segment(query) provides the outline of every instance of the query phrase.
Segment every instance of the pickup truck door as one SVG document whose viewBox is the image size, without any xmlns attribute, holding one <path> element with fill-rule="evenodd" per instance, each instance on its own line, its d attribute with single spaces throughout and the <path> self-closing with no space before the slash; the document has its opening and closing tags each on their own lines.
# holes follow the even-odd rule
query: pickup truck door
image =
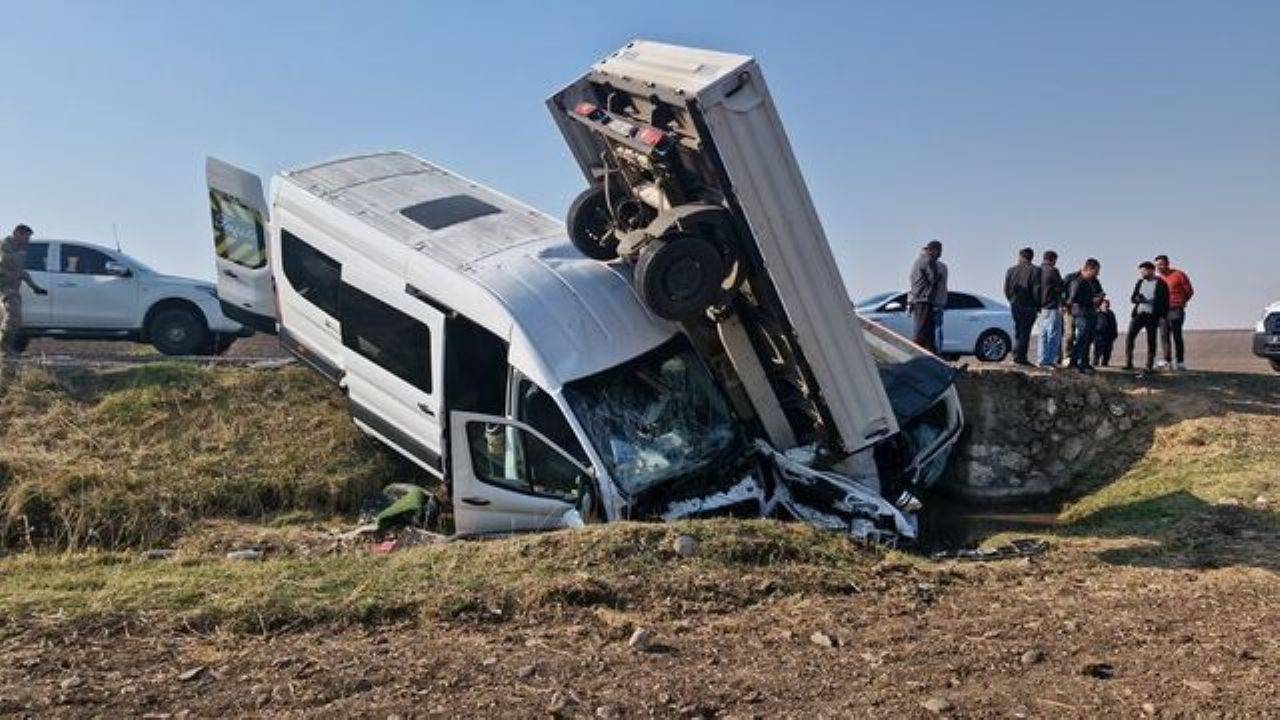
<svg viewBox="0 0 1280 720">
<path fill-rule="evenodd" d="M 594 487 L 591 472 L 570 454 L 524 423 L 499 416 L 453 411 L 449 418 L 451 478 L 456 531 L 461 535 L 495 534 L 581 526 L 582 520 L 576 508 L 582 488 Z"/>
<path fill-rule="evenodd" d="M 94 248 L 63 242 L 56 245 L 57 264 L 49 275 L 50 323 L 57 328 L 112 331 L 138 328 L 140 323 L 137 310 L 139 289 L 137 278 L 116 258 Z"/>
<path fill-rule="evenodd" d="M 223 312 L 226 316 L 262 332 L 275 334 L 277 314 L 268 237 L 269 212 L 260 177 L 214 158 L 206 158 L 206 173 L 213 231 L 218 293 Z"/>
<path fill-rule="evenodd" d="M 50 326 L 50 295 L 37 295 L 24 283 L 20 289 L 22 304 L 22 316 L 23 326 L 27 328 L 42 328 Z M 41 288 L 49 290 L 51 282 L 48 270 L 52 245 L 46 242 L 32 242 L 28 247 L 25 266 L 33 281 Z"/>
<path fill-rule="evenodd" d="M 343 376 L 338 385 L 348 394 L 354 420 L 365 430 L 433 474 L 443 478 L 442 406 L 444 333 L 445 316 L 442 310 L 410 294 L 402 279 L 380 271 L 360 271 L 346 263 L 339 292 L 340 300 Z"/>
</svg>

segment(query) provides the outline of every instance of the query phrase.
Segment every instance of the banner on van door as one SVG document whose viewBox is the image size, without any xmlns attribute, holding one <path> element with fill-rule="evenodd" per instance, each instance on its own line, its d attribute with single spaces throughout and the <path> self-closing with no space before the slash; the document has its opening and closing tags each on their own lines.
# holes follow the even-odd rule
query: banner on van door
<svg viewBox="0 0 1280 720">
<path fill-rule="evenodd" d="M 221 258 L 248 268 L 261 268 L 267 264 L 265 229 L 261 212 L 242 203 L 239 199 L 217 190 L 210 188 L 209 193 L 216 254 Z"/>
</svg>

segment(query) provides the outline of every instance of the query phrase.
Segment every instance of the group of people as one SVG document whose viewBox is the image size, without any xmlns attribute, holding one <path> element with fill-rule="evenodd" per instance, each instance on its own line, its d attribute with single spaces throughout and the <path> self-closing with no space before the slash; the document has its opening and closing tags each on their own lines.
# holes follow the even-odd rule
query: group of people
<svg viewBox="0 0 1280 720">
<path fill-rule="evenodd" d="M 1038 327 L 1038 351 L 1035 365 L 1045 368 L 1063 366 L 1085 373 L 1092 372 L 1095 366 L 1108 366 L 1120 330 L 1112 304 L 1099 279 L 1102 264 L 1095 258 L 1087 258 L 1080 268 L 1063 276 L 1058 269 L 1058 253 L 1047 249 L 1037 266 L 1033 248 L 1020 249 L 1016 263 L 1006 271 L 1004 290 L 1015 325 L 1012 354 L 1014 364 L 1032 366 L 1029 356 L 1032 335 Z M 1158 255 L 1151 261 L 1142 261 L 1137 267 L 1138 277 L 1130 297 L 1131 309 L 1125 345 L 1125 369 L 1133 369 L 1135 344 L 1139 333 L 1145 333 L 1147 369 L 1185 369 L 1185 345 L 1183 333 L 1187 306 L 1195 291 L 1186 273 L 1171 266 L 1168 255 Z M 913 319 L 914 342 L 933 353 L 939 350 L 940 321 L 947 296 L 947 266 L 941 261 L 942 244 L 935 239 L 923 247 L 910 272 L 908 302 Z M 1164 357 L 1158 360 L 1157 339 Z"/>
</svg>

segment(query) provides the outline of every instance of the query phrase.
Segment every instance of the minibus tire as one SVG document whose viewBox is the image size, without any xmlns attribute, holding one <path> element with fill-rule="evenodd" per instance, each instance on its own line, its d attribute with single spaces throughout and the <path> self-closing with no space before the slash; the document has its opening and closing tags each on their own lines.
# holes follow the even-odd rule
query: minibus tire
<svg viewBox="0 0 1280 720">
<path fill-rule="evenodd" d="M 586 256 L 599 261 L 609 261 L 617 258 L 618 239 L 616 235 L 615 221 L 610 214 L 608 205 L 605 200 L 605 192 L 602 185 L 594 185 L 581 192 L 575 199 L 569 209 L 566 223 L 571 241 L 575 247 Z M 615 202 L 620 200 L 619 193 L 614 193 Z"/>
<path fill-rule="evenodd" d="M 676 234 L 652 240 L 644 246 L 640 252 L 635 272 L 636 284 L 643 300 L 650 310 L 663 319 L 678 321 L 692 320 L 701 316 L 719 298 L 725 269 L 722 254 L 712 242 L 699 236 Z"/>
</svg>

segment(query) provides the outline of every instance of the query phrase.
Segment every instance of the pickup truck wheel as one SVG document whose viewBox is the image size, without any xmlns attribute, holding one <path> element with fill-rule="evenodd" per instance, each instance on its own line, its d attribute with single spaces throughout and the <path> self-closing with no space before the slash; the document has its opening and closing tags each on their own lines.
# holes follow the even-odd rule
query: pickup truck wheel
<svg viewBox="0 0 1280 720">
<path fill-rule="evenodd" d="M 567 225 L 572 243 L 583 254 L 595 260 L 608 261 L 618 257 L 617 249 L 619 240 L 616 235 L 615 221 L 610 212 L 603 186 L 599 185 L 588 188 L 578 195 L 570 206 L 567 217 Z M 622 199 L 615 192 L 614 203 L 618 202 Z"/>
<path fill-rule="evenodd" d="M 1011 340 L 1007 334 L 1000 330 L 990 329 L 983 332 L 977 339 L 974 352 L 977 359 L 983 362 L 1001 362 L 1006 358 L 1011 349 Z"/>
<path fill-rule="evenodd" d="M 697 318 L 719 298 L 725 270 L 723 256 L 712 242 L 697 236 L 676 234 L 651 241 L 641 250 L 635 273 L 636 283 L 646 305 L 657 315 L 668 320 L 683 321 Z"/>
<path fill-rule="evenodd" d="M 152 321 L 149 330 L 149 335 L 155 348 L 165 355 L 194 355 L 209 345 L 209 331 L 202 319 L 191 310 L 175 308 L 159 312 Z"/>
<path fill-rule="evenodd" d="M 11 341 L 11 349 L 16 353 L 20 354 L 25 352 L 29 346 L 31 340 L 30 336 L 20 335 Z"/>
</svg>

